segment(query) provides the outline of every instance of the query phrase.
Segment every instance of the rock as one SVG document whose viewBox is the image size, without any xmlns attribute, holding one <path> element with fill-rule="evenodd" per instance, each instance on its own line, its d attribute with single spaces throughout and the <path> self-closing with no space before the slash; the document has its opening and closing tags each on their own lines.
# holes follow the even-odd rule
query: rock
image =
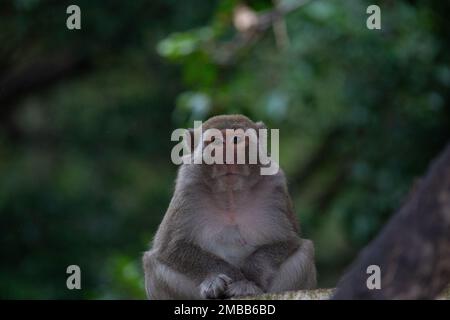
<svg viewBox="0 0 450 320">
<path fill-rule="evenodd" d="M 247 300 L 326 300 L 330 298 L 334 290 L 335 289 L 315 289 L 313 290 L 309 290 L 289 291 L 281 293 L 269 293 L 257 296 L 241 298 Z"/>
<path fill-rule="evenodd" d="M 335 289 L 333 288 L 327 288 L 323 289 L 305 290 L 293 291 L 289 291 L 281 293 L 269 293 L 257 296 L 240 298 L 243 300 L 325 300 L 329 299 L 332 295 Z M 441 293 L 435 300 L 450 300 L 450 287 L 449 287 Z"/>
</svg>

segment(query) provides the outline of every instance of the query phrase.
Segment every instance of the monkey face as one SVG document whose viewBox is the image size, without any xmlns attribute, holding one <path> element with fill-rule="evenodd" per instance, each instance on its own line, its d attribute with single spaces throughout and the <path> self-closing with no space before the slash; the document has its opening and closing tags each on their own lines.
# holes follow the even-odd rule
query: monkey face
<svg viewBox="0 0 450 320">
<path fill-rule="evenodd" d="M 259 177 L 258 148 L 258 139 L 255 129 L 244 131 L 243 127 L 236 129 L 209 129 L 204 133 L 203 140 L 203 156 L 204 164 L 202 164 L 202 169 L 208 177 L 211 184 L 215 187 L 220 189 L 224 188 L 238 190 L 256 182 Z"/>
<path fill-rule="evenodd" d="M 253 186 L 262 178 L 262 169 L 265 169 L 270 163 L 270 159 L 268 159 L 266 150 L 267 138 L 266 131 L 261 136 L 261 130 L 268 130 L 262 122 L 254 122 L 246 117 L 241 115 L 222 115 L 213 117 L 199 127 L 189 130 L 190 139 L 188 145 L 191 151 L 189 162 L 195 164 L 191 167 L 194 172 L 201 174 L 202 180 L 215 189 L 239 190 Z"/>
</svg>

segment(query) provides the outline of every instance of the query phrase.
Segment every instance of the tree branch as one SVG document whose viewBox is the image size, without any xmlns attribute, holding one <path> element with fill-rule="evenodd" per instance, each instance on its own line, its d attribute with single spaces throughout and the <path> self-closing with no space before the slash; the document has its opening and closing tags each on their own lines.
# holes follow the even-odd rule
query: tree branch
<svg viewBox="0 0 450 320">
<path fill-rule="evenodd" d="M 12 115 L 15 109 L 16 103 L 26 95 L 41 91 L 53 85 L 58 82 L 80 74 L 89 70 L 91 66 L 89 59 L 85 56 L 76 56 L 70 54 L 61 54 L 46 60 L 32 63 L 19 72 L 11 73 L 0 79 L 0 126 L 13 138 L 20 134 L 12 121 Z"/>
<path fill-rule="evenodd" d="M 252 18 L 255 17 L 244 29 L 240 30 L 232 40 L 213 49 L 211 55 L 216 63 L 222 65 L 228 65 L 232 63 L 242 50 L 249 47 L 262 37 L 263 34 L 272 26 L 282 19 L 286 15 L 291 12 L 308 3 L 311 0 L 296 0 L 289 3 L 281 3 L 273 9 L 268 10 L 258 13 L 243 5 L 237 5 L 246 8 L 242 10 L 248 11 L 247 15 Z"/>
</svg>

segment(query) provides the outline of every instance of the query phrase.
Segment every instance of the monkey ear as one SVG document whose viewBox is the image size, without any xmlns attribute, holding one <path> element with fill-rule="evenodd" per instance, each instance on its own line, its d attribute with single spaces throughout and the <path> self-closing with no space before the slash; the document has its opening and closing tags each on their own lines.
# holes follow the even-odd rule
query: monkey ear
<svg viewBox="0 0 450 320">
<path fill-rule="evenodd" d="M 256 125 L 258 129 L 267 129 L 267 127 L 262 121 L 258 121 L 257 123 L 256 121 Z"/>
</svg>

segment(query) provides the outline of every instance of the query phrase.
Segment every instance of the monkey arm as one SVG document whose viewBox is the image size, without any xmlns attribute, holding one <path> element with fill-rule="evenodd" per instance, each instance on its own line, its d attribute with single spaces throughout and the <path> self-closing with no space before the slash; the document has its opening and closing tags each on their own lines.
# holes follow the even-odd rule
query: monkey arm
<svg viewBox="0 0 450 320">
<path fill-rule="evenodd" d="M 246 259 L 241 270 L 245 277 L 249 280 L 254 282 L 266 292 L 273 278 L 280 267 L 287 259 L 290 256 L 300 247 L 300 243 L 299 239 L 293 239 L 291 240 L 262 245 Z"/>
<path fill-rule="evenodd" d="M 196 282 L 200 283 L 210 276 L 215 276 L 220 274 L 224 274 L 229 277 L 234 281 L 245 280 L 244 276 L 240 270 L 219 257 L 211 253 L 204 250 L 198 246 L 187 241 L 179 240 L 170 245 L 158 255 L 158 260 L 177 271 L 187 276 Z"/>
</svg>

